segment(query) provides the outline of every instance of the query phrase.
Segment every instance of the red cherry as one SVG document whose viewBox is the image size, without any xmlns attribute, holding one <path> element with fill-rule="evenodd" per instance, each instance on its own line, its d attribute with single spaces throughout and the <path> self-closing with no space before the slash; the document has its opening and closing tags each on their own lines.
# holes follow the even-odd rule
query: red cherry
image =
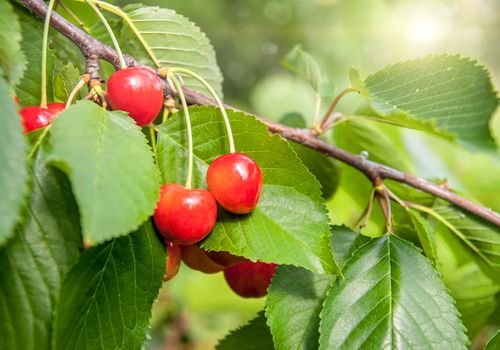
<svg viewBox="0 0 500 350">
<path fill-rule="evenodd" d="M 163 90 L 160 80 L 156 74 L 149 69 L 142 67 L 132 67 L 119 70 L 113 73 L 110 77 L 107 84 L 107 97 L 113 109 L 121 110 L 129 113 L 139 126 L 144 126 L 152 122 L 159 113 L 163 104 Z"/>
<path fill-rule="evenodd" d="M 206 254 L 211 260 L 220 265 L 224 267 L 229 267 L 249 261 L 245 258 L 240 256 L 236 256 L 227 252 L 223 251 L 207 251 Z"/>
<path fill-rule="evenodd" d="M 246 298 L 254 297 L 255 298 L 265 296 L 267 293 L 267 289 L 276 270 L 276 264 L 270 264 L 259 262 L 252 262 L 250 261 L 227 268 L 224 272 L 225 279 L 228 284 L 235 293 Z"/>
<path fill-rule="evenodd" d="M 168 240 L 180 244 L 187 245 L 197 243 L 206 237 L 215 225 L 217 216 L 217 207 L 216 202 L 211 193 L 203 189 L 187 189 L 177 184 L 166 184 L 161 187 L 160 197 L 153 218 L 159 232 Z"/>
<path fill-rule="evenodd" d="M 51 103 L 47 105 L 47 108 L 43 108 L 38 106 L 28 106 L 23 108 L 18 112 L 20 113 L 25 133 L 33 131 L 44 127 L 50 124 L 55 117 L 61 112 L 65 109 L 65 104 L 61 103 Z"/>
<path fill-rule="evenodd" d="M 210 191 L 221 206 L 232 213 L 239 214 L 245 214 L 251 212 L 257 205 L 262 189 L 263 179 L 263 175 L 261 170 L 257 163 L 250 157 L 242 153 L 229 153 L 221 156 L 214 160 L 209 167 L 207 173 L 206 180 Z"/>
<path fill-rule="evenodd" d="M 219 265 L 215 262 L 208 256 L 206 251 L 196 245 L 181 245 L 182 261 L 193 270 L 201 271 L 201 272 L 209 274 L 216 273 L 224 270 L 224 266 Z"/>
<path fill-rule="evenodd" d="M 167 258 L 166 261 L 166 273 L 162 281 L 167 281 L 173 278 L 178 272 L 180 264 L 181 258 L 181 250 L 179 245 L 173 242 L 165 241 L 166 245 Z"/>
</svg>

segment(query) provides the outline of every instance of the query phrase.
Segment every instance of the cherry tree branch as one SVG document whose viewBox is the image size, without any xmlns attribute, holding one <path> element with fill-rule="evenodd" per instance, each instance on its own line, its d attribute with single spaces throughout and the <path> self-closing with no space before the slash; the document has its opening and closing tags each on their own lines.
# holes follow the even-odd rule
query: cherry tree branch
<svg viewBox="0 0 500 350">
<path fill-rule="evenodd" d="M 447 188 L 378 163 L 373 162 L 329 144 L 321 140 L 308 129 L 301 129 L 293 128 L 269 120 L 261 116 L 254 116 L 266 124 L 270 132 L 278 134 L 289 140 L 299 143 L 347 164 L 357 169 L 367 176 L 371 181 L 387 179 L 393 180 L 407 185 L 445 200 L 475 215 L 500 227 L 500 214 L 458 195 Z M 119 69 L 119 59 L 115 50 L 94 38 L 58 14 L 52 13 L 50 25 L 69 39 L 77 46 L 88 61 L 95 62 L 97 58 L 105 60 L 111 63 Z M 188 103 L 198 105 L 215 105 L 215 101 L 208 97 L 194 90 L 183 88 Z M 19 0 L 38 17 L 44 18 L 47 11 L 47 7 L 43 0 Z M 125 59 L 128 66 L 137 66 L 141 64 L 132 57 L 125 54 Z M 166 83 L 165 85 L 166 93 L 174 95 Z M 237 108 L 227 105 L 229 109 L 238 110 Z"/>
</svg>

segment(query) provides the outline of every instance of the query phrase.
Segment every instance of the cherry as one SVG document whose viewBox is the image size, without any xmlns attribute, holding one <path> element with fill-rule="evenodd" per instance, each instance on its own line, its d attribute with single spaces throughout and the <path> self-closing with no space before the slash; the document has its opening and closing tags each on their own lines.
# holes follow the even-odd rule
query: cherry
<svg viewBox="0 0 500 350">
<path fill-rule="evenodd" d="M 107 97 L 113 109 L 122 110 L 129 113 L 139 126 L 144 126 L 152 122 L 159 113 L 163 104 L 163 90 L 160 80 L 156 74 L 149 69 L 142 67 L 132 67 L 119 70 L 113 73 L 110 77 L 107 84 Z"/>
<path fill-rule="evenodd" d="M 182 245 L 181 248 L 182 255 L 182 259 L 187 266 L 194 270 L 200 271 L 209 274 L 216 273 L 222 271 L 225 267 L 218 264 L 214 261 L 208 256 L 206 251 L 196 245 Z"/>
<path fill-rule="evenodd" d="M 276 264 L 271 264 L 259 262 L 253 262 L 249 261 L 228 268 L 223 272 L 227 283 L 235 293 L 243 297 L 248 298 L 252 297 L 256 298 L 264 296 L 267 294 L 267 289 L 276 270 Z"/>
<path fill-rule="evenodd" d="M 215 225 L 217 216 L 217 207 L 216 202 L 211 193 L 203 189 L 187 189 L 180 185 L 176 184 L 166 184 L 161 187 L 160 197 L 153 218 L 158 230 L 166 239 L 175 243 L 187 245 L 197 243 L 206 237 Z"/>
<path fill-rule="evenodd" d="M 246 258 L 240 256 L 236 256 L 227 252 L 223 251 L 207 251 L 206 253 L 208 257 L 216 263 L 224 267 L 229 267 L 248 261 Z"/>
<path fill-rule="evenodd" d="M 47 108 L 43 108 L 39 106 L 28 106 L 23 108 L 18 112 L 20 113 L 25 133 L 27 133 L 44 127 L 50 124 L 55 117 L 61 112 L 65 109 L 65 104 L 61 103 L 51 103 L 47 105 Z"/>
<path fill-rule="evenodd" d="M 166 261 L 166 273 L 162 281 L 167 281 L 173 278 L 178 272 L 180 264 L 181 258 L 181 249 L 179 245 L 173 242 L 165 241 L 166 245 L 167 258 Z"/>
<path fill-rule="evenodd" d="M 210 191 L 221 206 L 232 213 L 239 214 L 245 214 L 251 212 L 257 205 L 262 189 L 263 179 L 263 175 L 261 170 L 257 163 L 250 157 L 242 153 L 229 153 L 221 156 L 214 160 L 209 167 L 207 173 L 206 180 Z"/>
</svg>

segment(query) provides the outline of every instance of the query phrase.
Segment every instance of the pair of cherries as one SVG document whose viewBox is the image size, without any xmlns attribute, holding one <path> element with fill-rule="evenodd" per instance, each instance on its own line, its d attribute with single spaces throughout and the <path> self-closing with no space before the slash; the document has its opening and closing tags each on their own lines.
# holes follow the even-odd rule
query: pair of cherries
<svg viewBox="0 0 500 350">
<path fill-rule="evenodd" d="M 166 282 L 177 274 L 181 260 L 192 269 L 200 271 L 209 274 L 224 271 L 224 276 L 227 283 L 234 292 L 242 297 L 249 298 L 256 298 L 266 296 L 267 289 L 276 270 L 276 264 L 271 264 L 259 262 L 251 262 L 242 257 L 235 256 L 226 252 L 222 252 L 206 251 L 195 245 L 182 246 L 172 242 L 166 241 L 167 257 L 167 273 L 164 279 Z"/>
<path fill-rule="evenodd" d="M 163 91 L 161 82 L 157 75 L 149 69 L 142 67 L 131 67 L 116 71 L 110 76 L 107 86 L 107 94 L 108 100 L 112 108 L 128 112 L 130 116 L 139 126 L 143 126 L 147 125 L 153 121 L 162 109 L 163 103 Z M 65 109 L 65 104 L 59 103 L 49 103 L 46 109 L 38 106 L 30 106 L 22 108 L 19 112 L 21 116 L 24 129 L 25 132 L 30 132 L 48 126 L 57 115 Z"/>
</svg>

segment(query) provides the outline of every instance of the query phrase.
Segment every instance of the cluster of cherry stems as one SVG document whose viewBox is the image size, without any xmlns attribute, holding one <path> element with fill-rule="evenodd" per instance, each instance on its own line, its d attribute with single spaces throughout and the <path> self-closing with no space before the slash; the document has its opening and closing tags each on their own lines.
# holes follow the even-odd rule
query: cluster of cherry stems
<svg viewBox="0 0 500 350">
<path fill-rule="evenodd" d="M 211 87 L 203 79 L 192 72 L 179 68 L 172 68 L 166 77 L 172 88 L 178 92 L 186 117 L 189 145 L 189 155 L 188 178 L 185 186 L 177 184 L 165 184 L 161 186 L 159 199 L 153 217 L 156 229 L 165 239 L 167 254 L 165 282 L 177 275 L 181 259 L 191 268 L 207 273 L 223 272 L 228 285 L 239 295 L 245 297 L 260 297 L 265 295 L 271 279 L 275 272 L 276 265 L 259 262 L 253 262 L 239 256 L 235 256 L 227 252 L 204 251 L 196 244 L 206 238 L 215 226 L 218 214 L 218 203 L 224 210 L 237 215 L 249 214 L 257 207 L 263 184 L 263 174 L 257 163 L 246 154 L 235 152 L 233 137 L 228 119 L 223 106 Z M 230 147 L 230 153 L 217 157 L 209 166 L 206 176 L 208 190 L 191 188 L 193 152 L 192 145 L 192 134 L 187 106 L 180 83 L 174 72 L 189 74 L 204 84 L 214 96 L 220 107 L 226 124 Z M 112 109 L 124 111 L 141 127 L 151 125 L 164 107 L 164 93 L 160 79 L 156 73 L 146 67 L 126 67 L 122 58 L 122 68 L 111 75 L 107 83 L 106 99 Z M 67 104 L 59 103 L 46 103 L 46 60 L 42 64 L 42 94 L 40 106 L 27 106 L 19 110 L 25 133 L 48 127 L 54 118 L 71 104 L 71 96 Z M 46 44 L 48 28 L 46 19 L 42 57 L 46 57 Z M 70 96 L 84 85 L 80 82 Z"/>
</svg>

